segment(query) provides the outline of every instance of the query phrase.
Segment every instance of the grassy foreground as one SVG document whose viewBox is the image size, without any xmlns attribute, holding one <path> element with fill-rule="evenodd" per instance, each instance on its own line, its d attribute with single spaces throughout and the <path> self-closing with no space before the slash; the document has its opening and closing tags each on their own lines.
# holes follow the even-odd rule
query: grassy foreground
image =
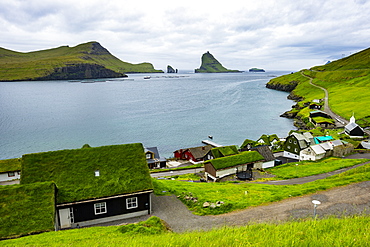
<svg viewBox="0 0 370 247">
<path fill-rule="evenodd" d="M 315 220 L 297 221 L 280 224 L 252 224 L 239 228 L 225 227 L 218 230 L 193 232 L 179 234 L 175 233 L 167 232 L 158 218 L 153 217 L 139 225 L 100 227 L 95 227 L 54 232 L 50 232 L 18 239 L 1 241 L 0 246 L 111 246 L 226 246 L 369 246 L 370 238 L 368 233 L 370 230 L 370 217 L 362 216 L 355 216 L 341 219 L 335 218 L 331 218 L 320 220 Z M 143 227 L 148 229 L 143 230 Z"/>
<path fill-rule="evenodd" d="M 237 183 L 233 182 L 215 183 L 202 183 L 186 182 L 174 180 L 153 180 L 156 195 L 173 194 L 178 196 L 189 209 L 198 215 L 215 215 L 230 212 L 239 209 L 244 209 L 251 206 L 257 206 L 272 202 L 279 201 L 291 197 L 300 196 L 321 191 L 340 186 L 348 185 L 352 183 L 366 181 L 370 180 L 370 164 L 362 166 L 346 172 L 323 179 L 318 180 L 309 183 L 296 185 L 275 185 L 251 183 Z M 203 208 L 203 202 L 217 203 L 215 202 L 224 202 L 218 207 L 213 208 L 211 207 Z M 302 166 L 298 170 L 304 170 L 309 169 Z M 353 161 L 344 160 L 348 162 L 354 165 Z M 197 200 L 189 200 L 189 198 L 194 198 Z M 339 168 L 342 164 L 337 164 Z M 365 162 L 363 160 L 357 162 Z"/>
</svg>

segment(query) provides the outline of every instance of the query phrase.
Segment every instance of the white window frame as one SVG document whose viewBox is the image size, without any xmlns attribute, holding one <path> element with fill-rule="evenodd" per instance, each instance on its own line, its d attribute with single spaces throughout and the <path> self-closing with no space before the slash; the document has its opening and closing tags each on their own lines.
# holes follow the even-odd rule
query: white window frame
<svg viewBox="0 0 370 247">
<path fill-rule="evenodd" d="M 126 201 L 126 205 L 127 209 L 137 208 L 138 206 L 138 201 L 137 197 L 129 197 L 131 198 L 127 198 Z"/>
<path fill-rule="evenodd" d="M 106 202 L 98 202 L 100 203 L 95 203 L 94 205 L 94 209 L 95 215 L 97 215 L 107 213 L 107 209 Z"/>
<path fill-rule="evenodd" d="M 15 176 L 15 172 L 8 172 L 8 177 L 14 177 Z"/>
</svg>

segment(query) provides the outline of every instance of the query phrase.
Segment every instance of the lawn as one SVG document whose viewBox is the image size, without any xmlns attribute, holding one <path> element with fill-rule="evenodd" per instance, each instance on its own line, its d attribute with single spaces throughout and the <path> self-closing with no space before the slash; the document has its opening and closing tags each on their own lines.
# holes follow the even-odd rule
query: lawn
<svg viewBox="0 0 370 247">
<path fill-rule="evenodd" d="M 348 167 L 353 166 L 367 161 L 369 160 L 355 159 L 344 159 L 331 157 L 317 162 L 311 161 L 304 161 L 293 163 L 289 163 L 275 167 L 270 168 L 266 169 L 267 172 L 277 176 L 273 179 L 289 179 L 301 177 L 305 177 L 320 174 L 329 172 Z"/>
<path fill-rule="evenodd" d="M 126 226 L 95 227 L 54 232 L 50 232 L 18 239 L 1 241 L 0 246 L 86 246 L 90 247 L 95 246 L 193 246 L 255 246 L 253 247 L 278 246 L 368 246 L 370 241 L 369 233 L 370 229 L 370 217 L 366 216 L 355 216 L 340 219 L 336 218 L 329 218 L 321 220 L 307 220 L 295 221 L 278 224 L 250 224 L 243 227 L 226 227 L 209 231 L 197 231 L 178 234 L 165 231 L 163 226 L 160 225 L 158 219 L 150 219 L 140 225 Z M 143 226 L 147 228 L 143 230 Z"/>
</svg>

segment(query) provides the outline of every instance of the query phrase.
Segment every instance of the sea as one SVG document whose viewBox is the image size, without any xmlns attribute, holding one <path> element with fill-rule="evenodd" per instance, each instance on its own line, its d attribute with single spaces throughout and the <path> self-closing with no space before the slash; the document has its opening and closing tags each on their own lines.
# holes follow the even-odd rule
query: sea
<svg viewBox="0 0 370 247">
<path fill-rule="evenodd" d="M 262 73 L 253 73 L 249 72 L 235 73 L 200 74 L 189 71 L 181 71 L 176 74 L 129 74 L 127 78 L 78 81 L 36 81 L 0 82 L 0 159 L 16 158 L 28 153 L 81 148 L 85 143 L 93 147 L 130 143 L 141 143 L 146 147 L 157 147 L 162 157 L 171 158 L 176 149 L 202 146 L 201 141 L 207 139 L 221 145 L 241 145 L 245 139 L 257 140 L 262 134 L 276 134 L 280 137 L 286 137 L 291 129 L 295 129 L 292 120 L 278 116 L 291 108 L 294 102 L 287 99 L 288 93 L 265 88 L 265 84 L 273 78 L 290 72 L 284 71 L 273 71 Z"/>
</svg>

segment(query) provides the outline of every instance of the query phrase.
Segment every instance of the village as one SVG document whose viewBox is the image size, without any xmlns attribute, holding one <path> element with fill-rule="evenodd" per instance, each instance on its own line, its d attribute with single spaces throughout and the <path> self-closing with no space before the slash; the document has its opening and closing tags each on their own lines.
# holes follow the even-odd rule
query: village
<svg viewBox="0 0 370 247">
<path fill-rule="evenodd" d="M 167 159 L 160 156 L 157 147 L 145 147 L 140 143 L 95 147 L 91 147 L 86 144 L 80 149 L 54 151 L 24 155 L 20 158 L 4 160 L 0 161 L 0 181 L 3 200 L 10 198 L 4 207 L 9 208 L 10 216 L 20 213 L 10 209 L 19 207 L 20 200 L 24 200 L 21 209 L 30 211 L 26 215 L 32 214 L 32 223 L 23 230 L 24 224 L 19 221 L 14 221 L 15 225 L 19 224 L 19 232 L 10 234 L 11 236 L 24 234 L 26 232 L 40 232 L 53 229 L 55 230 L 77 228 L 151 214 L 153 208 L 151 197 L 153 190 L 152 177 L 158 179 L 165 179 L 173 175 L 174 170 L 192 171 L 189 167 L 198 167 L 200 171 L 199 182 L 219 182 L 229 179 L 243 181 L 250 181 L 255 179 L 255 175 L 260 171 L 286 163 L 304 161 L 317 161 L 331 156 L 344 157 L 355 152 L 355 148 L 366 153 L 370 146 L 365 139 L 366 133 L 356 122 L 354 115 L 344 127 L 342 135 L 346 136 L 347 141 L 333 138 L 329 135 L 314 136 L 310 131 L 303 132 L 293 131 L 285 138 L 279 138 L 276 134 L 263 135 L 255 141 L 246 139 L 240 147 L 236 145 L 224 146 L 214 143 L 211 136 L 202 141 L 204 145 L 176 150 L 173 153 L 173 158 Z M 311 121 L 319 126 L 329 130 L 336 126 L 324 123 L 316 120 L 330 117 L 324 112 L 316 109 L 310 112 Z M 42 218 L 29 204 L 29 201 L 44 209 Z M 357 146 L 348 141 L 356 140 Z M 41 198 L 35 190 L 43 194 Z M 159 177 L 157 171 L 163 171 Z M 17 202 L 12 199 L 15 195 Z"/>
</svg>

